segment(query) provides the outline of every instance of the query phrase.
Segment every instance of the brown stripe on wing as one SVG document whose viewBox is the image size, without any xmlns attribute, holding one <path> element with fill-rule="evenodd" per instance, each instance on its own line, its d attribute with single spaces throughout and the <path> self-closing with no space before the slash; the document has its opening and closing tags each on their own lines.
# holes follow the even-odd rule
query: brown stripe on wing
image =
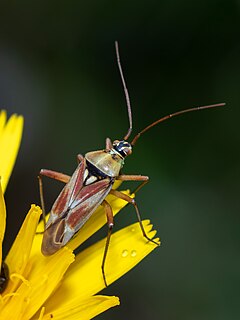
<svg viewBox="0 0 240 320">
<path fill-rule="evenodd" d="M 72 192 L 71 198 L 70 199 L 70 203 L 74 200 L 81 189 L 82 189 L 84 180 L 84 175 L 86 168 L 86 160 L 84 157 L 83 159 L 79 165 L 78 166 L 73 175 Z"/>
<path fill-rule="evenodd" d="M 65 186 L 61 192 L 53 205 L 51 212 L 55 215 L 56 215 L 60 218 L 64 215 L 69 208 L 70 204 L 72 200 L 81 189 L 83 184 L 83 177 L 86 166 L 85 158 L 78 166 L 74 172 L 70 180 Z"/>
<path fill-rule="evenodd" d="M 66 224 L 68 224 L 70 228 L 74 228 L 76 233 L 84 223 L 88 220 L 91 215 L 95 210 L 102 202 L 112 188 L 113 180 L 107 178 L 82 188 L 77 197 L 72 204 L 69 211 L 68 216 L 66 219 Z"/>
</svg>

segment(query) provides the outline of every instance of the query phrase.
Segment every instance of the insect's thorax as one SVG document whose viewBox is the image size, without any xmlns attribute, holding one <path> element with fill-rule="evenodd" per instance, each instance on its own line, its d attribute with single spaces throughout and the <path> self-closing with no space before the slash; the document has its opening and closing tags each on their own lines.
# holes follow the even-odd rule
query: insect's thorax
<svg viewBox="0 0 240 320">
<path fill-rule="evenodd" d="M 123 141 L 115 140 L 112 145 L 112 148 L 104 150 L 89 152 L 85 155 L 86 160 L 93 165 L 102 172 L 108 176 L 113 178 L 118 176 L 122 167 L 123 167 L 125 157 L 132 153 L 132 148 L 131 144 L 126 141 L 122 140 Z"/>
<path fill-rule="evenodd" d="M 119 174 L 121 168 L 122 168 L 124 161 L 119 155 L 111 153 L 111 150 L 107 151 L 103 150 L 98 151 L 88 152 L 85 156 L 86 160 L 95 167 L 106 175 L 110 177 L 117 177 Z"/>
</svg>

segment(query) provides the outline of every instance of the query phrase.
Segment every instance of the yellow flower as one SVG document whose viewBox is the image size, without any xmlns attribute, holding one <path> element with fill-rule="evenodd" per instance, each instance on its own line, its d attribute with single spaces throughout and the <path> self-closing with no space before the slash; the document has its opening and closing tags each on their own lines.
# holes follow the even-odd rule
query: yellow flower
<svg viewBox="0 0 240 320">
<path fill-rule="evenodd" d="M 77 235 L 69 244 L 50 257 L 43 256 L 40 249 L 43 234 L 36 233 L 42 230 L 43 225 L 38 223 L 41 214 L 41 210 L 38 206 L 32 205 L 19 232 L 17 237 L 5 260 L 9 268 L 10 278 L 6 288 L 0 297 L 0 319 L 34 320 L 61 319 L 91 319 L 106 310 L 119 304 L 119 298 L 114 296 L 95 295 L 105 287 L 101 271 L 101 265 L 106 238 L 100 241 L 84 250 L 75 256 L 72 251 L 76 248 L 106 223 L 106 218 L 103 210 L 100 206 Z M 138 222 L 112 234 L 111 240 L 106 262 L 105 271 L 108 284 L 112 283 L 132 268 L 138 263 L 158 245 L 147 241 L 143 236 Z M 0 187 L 0 236 L 2 241 L 4 233 L 6 211 L 2 192 Z M 112 206 L 114 214 L 118 213 L 127 203 L 113 196 L 109 196 L 108 201 Z M 149 238 L 155 237 L 156 231 L 152 231 L 152 225 L 146 219 L 143 224 Z M 5 157 L 1 151 L 0 157 Z M 156 237 L 155 241 L 159 243 L 159 239 Z M 124 193 L 130 194 L 128 190 Z"/>
</svg>

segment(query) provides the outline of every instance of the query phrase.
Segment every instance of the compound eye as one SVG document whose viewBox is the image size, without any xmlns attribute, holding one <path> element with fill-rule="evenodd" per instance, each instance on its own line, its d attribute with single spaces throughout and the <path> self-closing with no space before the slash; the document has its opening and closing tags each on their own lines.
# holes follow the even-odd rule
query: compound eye
<svg viewBox="0 0 240 320">
<path fill-rule="evenodd" d="M 132 153 L 132 148 L 131 144 L 126 141 L 121 141 L 115 140 L 113 144 L 113 148 L 120 154 L 124 157 L 125 157 Z"/>
</svg>

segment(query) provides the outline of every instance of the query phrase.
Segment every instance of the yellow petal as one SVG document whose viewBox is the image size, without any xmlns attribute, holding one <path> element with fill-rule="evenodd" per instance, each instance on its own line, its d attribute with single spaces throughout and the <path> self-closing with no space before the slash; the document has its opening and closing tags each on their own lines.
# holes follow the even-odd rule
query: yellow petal
<svg viewBox="0 0 240 320">
<path fill-rule="evenodd" d="M 105 238 L 77 255 L 75 263 L 71 265 L 66 274 L 63 282 L 61 286 L 47 303 L 46 306 L 46 310 L 52 310 L 57 309 L 57 306 L 63 306 L 71 300 L 76 298 L 81 299 L 85 299 L 95 294 L 105 288 L 101 268 L 101 266 L 106 240 Z M 138 223 L 135 223 L 113 234 L 111 238 L 110 244 L 105 267 L 105 273 L 107 282 L 109 285 L 131 269 L 153 250 L 157 247 L 157 245 L 146 240 L 143 236 Z M 143 223 L 145 231 L 150 238 L 154 237 L 157 231 L 152 231 L 152 225 L 149 224 L 149 220 L 145 220 Z M 153 239 L 158 242 L 159 242 L 159 239 Z"/>
<path fill-rule="evenodd" d="M 41 214 L 41 210 L 38 206 L 32 205 L 13 244 L 5 260 L 9 268 L 10 274 L 15 273 L 24 276 L 24 272 L 26 273 L 25 267 L 26 268 L 31 250 L 33 239 L 35 235 L 37 225 Z M 4 293 L 5 294 L 14 290 L 18 285 L 20 281 L 19 278 L 13 278 L 9 283 Z"/>
<path fill-rule="evenodd" d="M 28 279 L 32 288 L 32 292 L 27 297 L 31 303 L 28 307 L 24 315 L 24 319 L 30 319 L 49 297 L 52 293 L 60 284 L 62 278 L 69 266 L 74 260 L 74 256 L 72 253 L 72 251 L 65 247 L 57 252 L 57 253 L 50 257 L 42 257 L 42 254 L 40 252 L 38 257 L 36 256 L 31 262 L 33 266 L 33 270 L 30 274 L 29 279 Z M 20 290 L 16 292 L 23 295 L 23 292 L 19 292 Z"/>
<path fill-rule="evenodd" d="M 97 210 L 95 212 L 81 229 L 77 234 L 69 243 L 67 246 L 73 250 L 80 246 L 85 240 L 89 238 L 104 225 L 107 223 L 106 214 L 102 206 L 99 206 Z M 109 195 L 106 199 L 109 204 L 111 205 L 114 217 L 125 205 L 126 207 L 127 203 L 127 202 L 115 196 L 111 195 Z M 122 191 L 123 193 L 128 195 L 134 198 L 134 194 L 130 195 L 130 194 L 129 190 L 125 191 Z"/>
<path fill-rule="evenodd" d="M 6 122 L 7 114 L 6 116 L 6 111 L 4 110 L 3 109 L 0 113 L 0 139 Z"/>
<path fill-rule="evenodd" d="M 80 301 L 76 298 L 69 303 L 63 306 L 59 305 L 58 309 L 48 312 L 43 316 L 42 320 L 48 320 L 52 319 L 57 320 L 80 320 L 78 319 L 84 320 L 88 320 L 93 318 L 110 308 L 111 308 L 120 304 L 118 297 L 112 296 L 104 296 L 98 295 L 100 296 L 96 296 L 90 297 L 84 300 L 80 300 Z M 34 317 L 32 320 L 39 319 Z"/>
<path fill-rule="evenodd" d="M 69 266 L 74 260 L 74 256 L 71 251 L 65 247 L 54 255 L 47 258 L 40 255 L 33 257 L 29 263 L 32 266 L 27 280 L 23 281 L 14 294 L 0 310 L 0 319 L 30 319 L 41 307 L 46 300 L 59 285 L 62 278 Z"/>
<path fill-rule="evenodd" d="M 2 244 L 4 236 L 6 224 L 6 209 L 4 200 L 2 192 L 1 185 L 0 186 L 0 267 L 2 263 Z"/>
<path fill-rule="evenodd" d="M 6 113 L 1 111 L 0 118 L 0 169 L 1 183 L 3 192 L 5 192 L 6 187 L 14 165 L 20 144 L 22 134 L 23 126 L 23 116 L 12 115 L 6 124 Z"/>
</svg>

